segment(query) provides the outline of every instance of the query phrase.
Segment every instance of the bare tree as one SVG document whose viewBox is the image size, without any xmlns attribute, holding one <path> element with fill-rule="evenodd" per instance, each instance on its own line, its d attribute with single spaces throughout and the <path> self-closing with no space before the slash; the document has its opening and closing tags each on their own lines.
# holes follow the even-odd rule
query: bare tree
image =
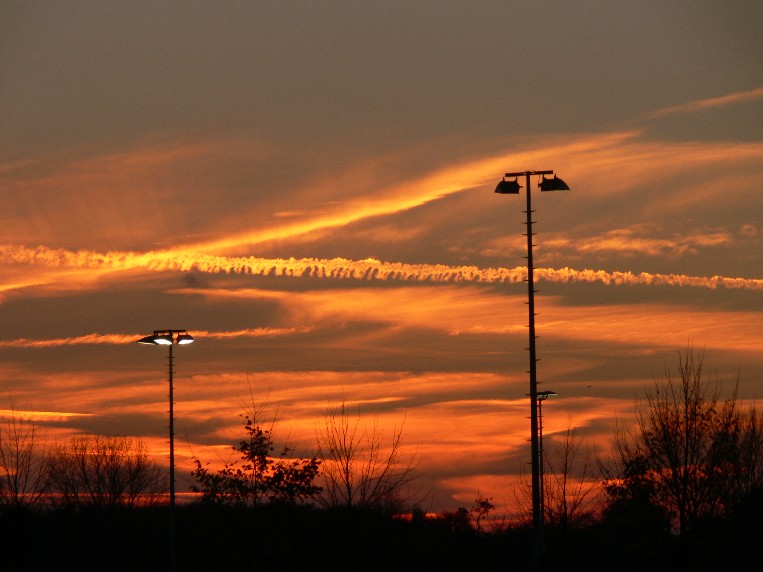
<svg viewBox="0 0 763 572">
<path fill-rule="evenodd" d="M 598 484 L 593 478 L 593 466 L 590 449 L 580 450 L 584 443 L 577 435 L 577 429 L 570 424 L 558 442 L 544 450 L 545 461 L 544 484 L 544 508 L 547 520 L 551 525 L 565 528 L 578 524 L 591 514 Z"/>
<path fill-rule="evenodd" d="M 565 529 L 581 523 L 594 512 L 594 506 L 599 483 L 594 477 L 592 454 L 577 433 L 577 428 L 570 423 L 558 440 L 552 435 L 544 435 L 543 466 L 543 508 L 544 522 L 554 527 Z M 514 500 L 522 521 L 526 524 L 530 524 L 532 520 L 531 500 L 532 496 L 530 478 L 525 472 L 520 472 L 520 486 L 514 489 Z"/>
<path fill-rule="evenodd" d="M 59 502 L 66 505 L 130 506 L 154 502 L 165 485 L 162 468 L 150 459 L 145 443 L 141 440 L 128 437 L 107 437 L 96 435 L 72 438 L 68 444 L 55 446 L 48 457 L 48 473 L 51 491 L 58 495 Z"/>
<path fill-rule="evenodd" d="M 636 429 L 632 431 L 618 431 L 615 444 L 616 462 L 622 473 L 611 475 L 604 485 L 611 498 L 629 498 L 635 495 L 660 508 L 672 520 L 674 528 L 682 538 L 702 520 L 714 517 L 723 512 L 737 488 L 736 480 L 740 472 L 740 432 L 743 425 L 736 403 L 736 388 L 730 398 L 722 399 L 719 380 L 706 379 L 702 356 L 695 356 L 693 348 L 679 353 L 677 376 L 667 367 L 662 380 L 656 378 L 653 388 L 646 393 L 646 402 L 637 402 Z M 750 418 L 746 433 L 749 440 L 748 455 L 760 462 L 760 422 L 756 415 Z M 760 464 L 753 473 L 747 473 L 754 479 L 760 479 Z"/>
<path fill-rule="evenodd" d="M 384 436 L 376 421 L 369 427 L 360 425 L 360 417 L 351 418 L 346 404 L 343 400 L 340 405 L 328 409 L 325 414 L 323 426 L 319 429 L 318 438 L 322 463 L 322 472 L 325 484 L 321 501 L 325 506 L 383 510 L 390 513 L 400 512 L 412 507 L 418 500 L 410 488 L 416 476 L 417 460 L 412 456 L 406 460 L 401 460 L 401 448 L 403 425 L 394 429 L 388 445 L 384 446 Z"/>
<path fill-rule="evenodd" d="M 757 490 L 763 489 L 763 417 L 753 405 L 749 410 L 740 414 L 738 449 L 738 453 L 734 458 L 736 462 L 734 468 L 735 502 L 743 502 L 744 498 Z"/>
<path fill-rule="evenodd" d="M 44 443 L 40 438 L 33 420 L 20 417 L 11 402 L 10 414 L 0 422 L 0 505 L 15 508 L 28 507 L 38 505 L 43 500 L 46 488 L 46 449 Z"/>
</svg>

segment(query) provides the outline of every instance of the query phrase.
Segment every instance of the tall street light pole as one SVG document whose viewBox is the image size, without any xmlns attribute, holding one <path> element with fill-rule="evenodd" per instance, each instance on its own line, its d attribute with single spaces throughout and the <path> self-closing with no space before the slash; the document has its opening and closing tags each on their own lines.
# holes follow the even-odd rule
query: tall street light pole
<svg viewBox="0 0 763 572">
<path fill-rule="evenodd" d="M 530 414 L 531 426 L 532 513 L 533 531 L 533 560 L 535 568 L 539 569 L 543 551 L 543 541 L 540 476 L 539 440 L 537 406 L 537 369 L 535 322 L 535 291 L 534 282 L 532 213 L 531 190 L 531 176 L 536 175 L 541 176 L 539 187 L 541 191 L 569 190 L 567 184 L 556 176 L 552 170 L 532 171 L 506 173 L 494 191 L 500 194 L 519 194 L 521 186 L 516 178 L 525 176 L 526 190 L 527 262 L 529 350 Z M 546 175 L 554 175 L 554 178 L 546 178 Z"/>
<path fill-rule="evenodd" d="M 170 449 L 169 484 L 170 501 L 169 505 L 170 519 L 169 532 L 170 570 L 174 572 L 176 568 L 176 535 L 175 512 L 175 466 L 174 443 L 175 434 L 174 429 L 174 387 L 173 378 L 174 374 L 173 351 L 173 345 L 184 345 L 192 343 L 195 339 L 184 330 L 169 329 L 167 330 L 155 330 L 152 335 L 144 337 L 136 342 L 140 344 L 167 346 L 169 351 L 168 356 L 169 409 L 169 445 Z"/>
</svg>

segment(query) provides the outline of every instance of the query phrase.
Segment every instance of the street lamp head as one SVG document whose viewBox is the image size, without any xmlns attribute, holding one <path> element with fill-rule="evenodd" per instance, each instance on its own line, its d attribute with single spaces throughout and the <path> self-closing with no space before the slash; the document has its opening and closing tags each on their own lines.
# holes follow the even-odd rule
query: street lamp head
<svg viewBox="0 0 763 572">
<path fill-rule="evenodd" d="M 538 401 L 542 401 L 550 397 L 557 396 L 558 396 L 558 393 L 554 391 L 542 391 L 537 393 L 537 397 Z"/>
<path fill-rule="evenodd" d="M 555 174 L 553 178 L 546 178 L 544 175 L 539 183 L 539 187 L 541 191 L 551 191 L 570 190 L 569 186 L 561 179 L 560 179 Z"/>
<path fill-rule="evenodd" d="M 194 340 L 192 336 L 186 333 L 182 333 L 184 334 L 179 334 L 177 337 L 177 344 L 180 345 L 184 345 L 192 343 Z"/>
<path fill-rule="evenodd" d="M 140 344 L 151 345 L 156 345 L 157 343 L 157 339 L 156 335 L 151 335 L 142 338 L 137 341 L 136 343 Z"/>
<path fill-rule="evenodd" d="M 186 330 L 155 330 L 153 334 L 142 338 L 136 342 L 140 344 L 153 345 L 171 345 L 175 344 L 182 345 L 190 344 L 194 341 L 192 336 L 188 334 Z"/>
<path fill-rule="evenodd" d="M 519 194 L 521 186 L 518 182 L 516 178 L 514 180 L 508 181 L 504 177 L 498 184 L 495 190 L 495 193 L 504 194 Z"/>
</svg>

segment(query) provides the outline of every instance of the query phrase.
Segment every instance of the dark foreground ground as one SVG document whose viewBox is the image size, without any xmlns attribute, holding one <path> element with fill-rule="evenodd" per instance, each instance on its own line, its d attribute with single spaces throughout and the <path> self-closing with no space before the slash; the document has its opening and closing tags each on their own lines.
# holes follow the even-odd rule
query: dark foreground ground
<svg viewBox="0 0 763 572">
<path fill-rule="evenodd" d="M 478 533 L 464 515 L 452 514 L 436 520 L 420 516 L 406 521 L 371 512 L 326 511 L 308 507 L 259 507 L 257 511 L 195 505 L 177 507 L 177 571 L 290 571 L 356 571 L 531 570 L 531 534 L 527 528 L 513 528 L 493 533 Z M 169 519 L 167 507 L 132 509 L 79 508 L 31 512 L 0 511 L 1 571 L 136 571 L 169 570 Z M 720 526 L 702 542 L 687 548 L 674 537 L 626 523 L 594 522 L 574 530 L 548 530 L 544 570 L 583 571 L 742 570 L 763 571 L 763 530 L 756 515 L 750 515 L 744 527 Z"/>
</svg>

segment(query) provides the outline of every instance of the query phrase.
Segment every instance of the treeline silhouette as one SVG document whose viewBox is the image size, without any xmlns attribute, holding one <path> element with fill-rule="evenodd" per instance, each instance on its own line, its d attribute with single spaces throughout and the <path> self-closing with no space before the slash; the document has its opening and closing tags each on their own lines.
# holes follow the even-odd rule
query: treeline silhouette
<svg viewBox="0 0 763 572">
<path fill-rule="evenodd" d="M 177 505 L 177 570 L 275 569 L 286 570 L 531 570 L 532 527 L 528 518 L 508 519 L 495 514 L 492 499 L 477 494 L 473 506 L 437 514 L 425 513 L 426 498 L 416 491 L 417 459 L 401 455 L 402 425 L 386 440 L 376 426 L 366 427 L 343 404 L 327 412 L 315 455 L 294 456 L 294 447 L 276 442 L 276 420 L 266 419 L 264 405 L 250 407 L 242 416 L 243 438 L 233 450 L 234 459 L 217 468 L 197 458 L 193 470 L 195 500 Z M 763 419 L 753 406 L 744 406 L 734 389 L 724 398 L 721 381 L 706 374 L 701 357 L 690 348 L 680 353 L 676 370 L 666 369 L 636 404 L 635 422 L 619 425 L 611 454 L 594 459 L 572 426 L 546 449 L 543 569 L 593 571 L 760 570 L 759 545 L 763 538 Z M 165 495 L 165 472 L 148 457 L 144 443 L 134 438 L 88 436 L 46 449 L 33 424 L 12 416 L 0 426 L 0 539 L 3 549 L 3 570 L 168 570 L 169 518 Z M 525 489 L 517 491 L 518 505 L 528 506 Z"/>
</svg>

